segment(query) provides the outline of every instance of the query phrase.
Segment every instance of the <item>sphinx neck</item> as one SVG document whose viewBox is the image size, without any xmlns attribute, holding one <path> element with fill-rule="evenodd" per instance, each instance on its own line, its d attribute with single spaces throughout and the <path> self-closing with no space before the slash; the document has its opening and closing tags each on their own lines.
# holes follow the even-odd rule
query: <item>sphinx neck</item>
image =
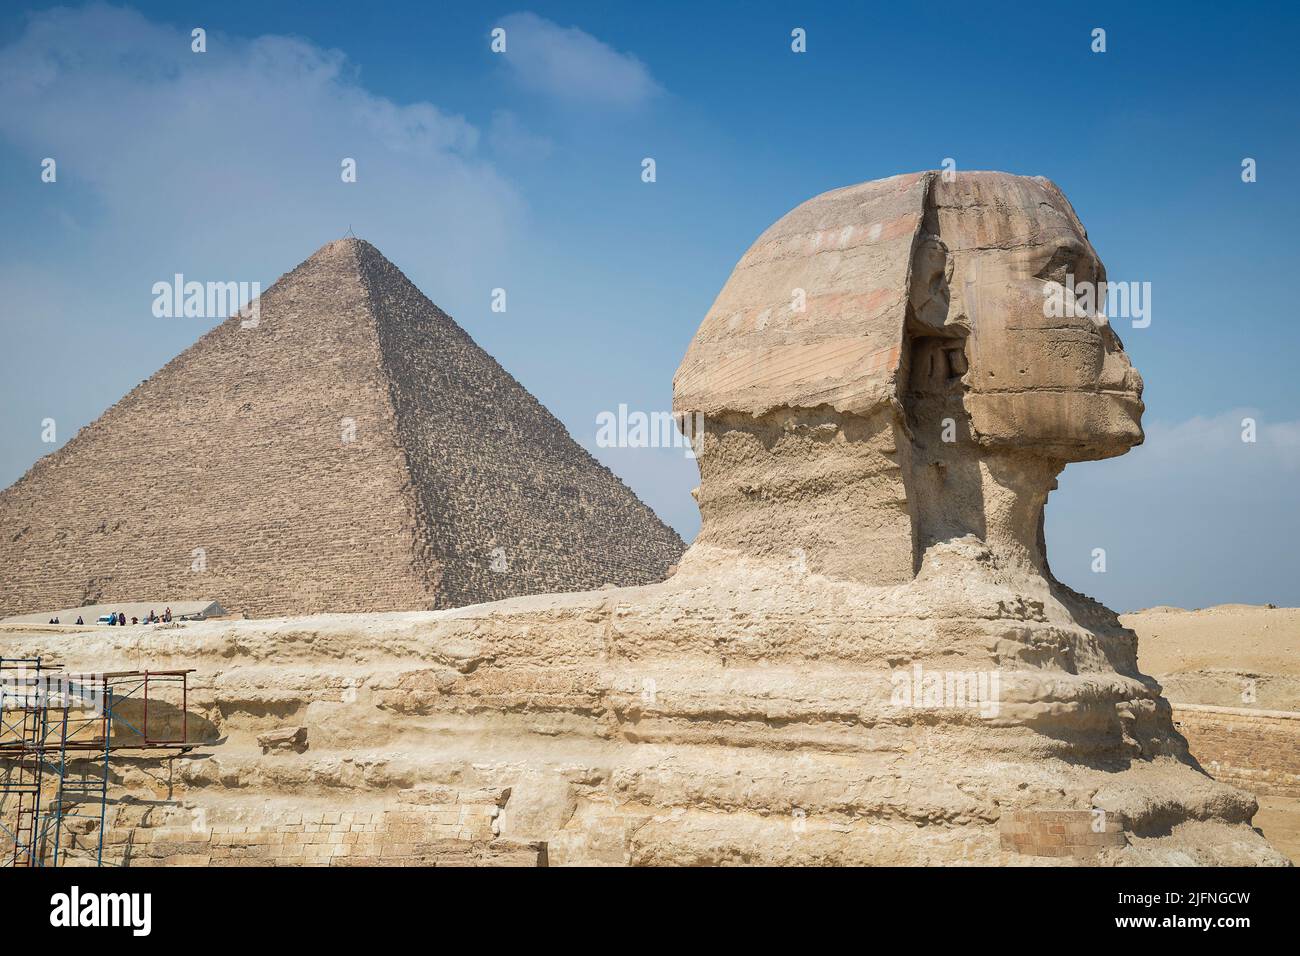
<svg viewBox="0 0 1300 956">
<path fill-rule="evenodd" d="M 982 539 L 1000 566 L 1045 578 L 1050 578 L 1044 538 L 1044 515 L 1046 502 L 1062 467 L 1059 462 L 1020 453 L 992 451 L 981 458 L 979 472 L 983 513 Z"/>
<path fill-rule="evenodd" d="M 1062 464 L 1021 451 L 984 448 L 966 433 L 960 441 L 920 444 L 889 409 L 870 416 L 783 412 L 755 420 L 740 415 L 708 421 L 700 460 L 701 486 L 696 492 L 703 522 L 693 552 L 718 554 L 874 585 L 904 584 L 918 574 L 928 548 L 972 535 L 982 542 L 997 568 L 1028 578 L 1050 579 L 1043 538 L 1043 510 Z"/>
<path fill-rule="evenodd" d="M 918 570 L 928 549 L 934 545 L 968 536 L 977 537 L 992 554 L 996 567 L 1031 577 L 1050 578 L 1043 533 L 1044 507 L 1061 468 L 1059 463 L 1020 452 L 981 449 L 979 455 L 972 455 L 965 453 L 920 454 L 914 461 L 910 480 L 917 536 L 916 565 Z"/>
</svg>

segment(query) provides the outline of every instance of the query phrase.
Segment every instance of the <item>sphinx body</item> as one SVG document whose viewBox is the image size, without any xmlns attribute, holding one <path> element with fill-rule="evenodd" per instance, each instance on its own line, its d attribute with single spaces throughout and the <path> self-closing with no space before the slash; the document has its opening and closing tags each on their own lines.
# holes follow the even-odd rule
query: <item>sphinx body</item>
<svg viewBox="0 0 1300 956">
<path fill-rule="evenodd" d="M 491 827 L 461 842 L 536 847 L 551 864 L 1284 863 L 1251 826 L 1254 798 L 1212 780 L 1192 760 L 1155 682 L 1138 672 L 1135 637 L 1107 609 L 1054 581 L 1043 550 L 1042 513 L 1057 474 L 1068 462 L 1116 456 L 1141 440 L 1141 382 L 1113 331 L 1098 316 L 1047 317 L 1041 303 L 1050 284 L 1105 279 L 1100 262 L 1071 206 L 1051 182 L 996 173 L 921 173 L 845 188 L 809 200 L 769 228 L 742 258 L 693 340 L 674 382 L 676 412 L 705 417 L 699 440 L 701 532 L 669 581 L 645 587 L 523 598 L 443 612 L 188 625 L 172 635 L 110 635 L 69 648 L 47 637 L 22 639 L 24 654 L 51 649 L 75 669 L 122 660 L 199 667 L 199 706 L 221 744 L 180 762 L 166 796 L 218 818 L 305 808 L 390 810 L 495 793 Z M 288 722 L 308 727 L 306 753 L 259 753 L 256 734 Z M 1091 822 L 1074 840 L 1051 836 L 1058 819 Z"/>
</svg>

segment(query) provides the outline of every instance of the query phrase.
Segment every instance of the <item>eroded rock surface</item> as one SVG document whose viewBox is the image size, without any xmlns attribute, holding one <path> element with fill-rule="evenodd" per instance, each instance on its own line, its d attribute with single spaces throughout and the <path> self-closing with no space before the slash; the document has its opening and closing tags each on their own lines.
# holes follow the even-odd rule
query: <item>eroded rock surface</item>
<svg viewBox="0 0 1300 956">
<path fill-rule="evenodd" d="M 1209 778 L 1190 757 L 1156 681 L 1138 671 L 1135 636 L 1108 610 L 1053 579 L 1043 549 L 1042 512 L 1057 475 L 1068 462 L 1118 455 L 1140 440 L 1141 384 L 1113 331 L 1092 316 L 1046 318 L 1042 302 L 1052 283 L 1105 274 L 1073 210 L 1051 182 L 996 173 L 921 173 L 843 189 L 810 200 L 773 225 L 745 255 L 703 323 L 675 380 L 675 410 L 706 417 L 700 447 L 702 532 L 669 581 L 642 587 L 521 598 L 441 612 L 188 624 L 178 632 L 14 637 L 15 654 L 53 653 L 75 668 L 188 666 L 198 668 L 197 709 L 221 742 L 179 761 L 167 793 L 181 808 L 223 814 L 304 811 L 403 815 L 390 825 L 423 841 L 364 833 L 366 851 L 312 851 L 311 860 L 372 859 L 634 864 L 1280 864 L 1286 861 L 1250 825 L 1255 798 Z M 310 751 L 262 753 L 256 735 L 285 726 L 308 728 Z"/>
</svg>

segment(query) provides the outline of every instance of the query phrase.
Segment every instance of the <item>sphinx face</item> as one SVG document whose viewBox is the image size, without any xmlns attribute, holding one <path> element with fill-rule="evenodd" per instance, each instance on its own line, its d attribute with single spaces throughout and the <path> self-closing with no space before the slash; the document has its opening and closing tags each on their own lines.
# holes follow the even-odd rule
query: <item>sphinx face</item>
<svg viewBox="0 0 1300 956">
<path fill-rule="evenodd" d="M 1058 190 L 1045 180 L 966 172 L 953 183 L 935 183 L 935 204 L 938 232 L 951 260 L 944 264 L 949 295 L 948 324 L 964 327 L 966 405 L 977 440 L 986 447 L 1014 447 L 1063 462 L 1112 457 L 1141 442 L 1142 381 L 1105 317 L 1105 303 L 1092 294 L 1105 280 L 1104 268 L 1072 209 Z M 935 257 L 919 248 L 915 269 L 932 274 Z M 912 294 L 935 283 L 913 273 Z"/>
</svg>

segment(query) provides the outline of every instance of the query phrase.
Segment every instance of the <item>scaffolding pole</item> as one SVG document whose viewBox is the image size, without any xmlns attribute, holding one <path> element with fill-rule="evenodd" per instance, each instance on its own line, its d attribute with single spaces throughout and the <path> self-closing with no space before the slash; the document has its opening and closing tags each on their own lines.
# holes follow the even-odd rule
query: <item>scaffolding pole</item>
<svg viewBox="0 0 1300 956">
<path fill-rule="evenodd" d="M 188 752 L 200 743 L 188 739 L 188 676 L 194 669 L 151 671 L 130 670 L 86 675 L 66 673 L 60 665 L 44 664 L 40 658 L 0 658 L 0 832 L 13 841 L 13 852 L 0 866 L 59 866 L 66 818 L 98 819 L 95 864 L 101 867 L 108 823 L 107 808 L 112 754 L 126 752 Z M 179 735 L 174 728 L 158 730 L 156 692 L 160 684 L 179 691 Z M 139 703 L 143 712 L 137 728 L 122 712 L 124 704 Z M 154 692 L 155 726 L 150 727 L 151 681 Z M 46 788 L 54 792 L 50 800 L 42 802 Z"/>
</svg>

